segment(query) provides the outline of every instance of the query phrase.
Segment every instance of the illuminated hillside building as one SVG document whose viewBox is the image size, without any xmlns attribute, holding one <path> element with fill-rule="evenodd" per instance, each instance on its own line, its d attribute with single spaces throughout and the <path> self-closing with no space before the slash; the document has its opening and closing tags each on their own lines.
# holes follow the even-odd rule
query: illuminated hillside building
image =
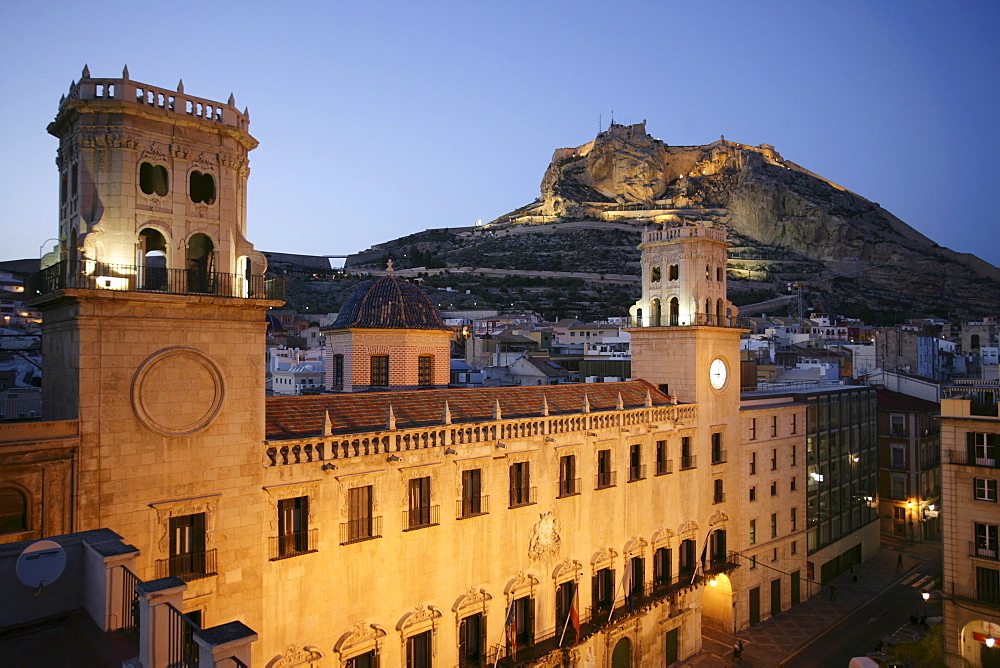
<svg viewBox="0 0 1000 668">
<path fill-rule="evenodd" d="M 830 526 L 832 502 L 814 481 L 823 478 L 848 518 L 865 494 L 848 469 L 821 470 L 807 441 L 809 400 L 764 394 L 741 401 L 739 330 L 726 295 L 725 234 L 701 225 L 645 232 L 643 240 L 643 296 L 633 309 L 631 382 L 475 389 L 448 389 L 448 333 L 427 297 L 391 274 L 359 288 L 328 332 L 329 384 L 345 393 L 264 399 L 264 311 L 280 302 L 263 279 L 264 260 L 244 236 L 247 154 L 257 143 L 248 133 L 248 115 L 226 105 L 122 79 L 93 79 L 86 70 L 62 103 L 50 131 L 60 139 L 60 252 L 39 278 L 35 303 L 44 315 L 45 409 L 64 484 L 47 484 L 44 456 L 1 469 L 0 494 L 10 521 L 3 542 L 107 526 L 140 550 L 137 575 L 145 581 L 172 574 L 187 581 L 182 608 L 208 626 L 239 619 L 260 634 L 252 649 L 254 666 L 392 666 L 577 665 L 616 666 L 665 665 L 699 652 L 702 624 L 740 630 L 817 593 L 807 574 L 839 573 L 845 552 L 865 559 L 877 547 L 878 525 L 857 514 L 820 540 L 820 526 Z M 45 452 L 45 439 L 28 440 L 6 431 L 4 456 L 16 448 Z M 814 514 L 806 508 L 809 489 L 817 498 Z M 833 458 L 849 455 L 838 439 Z"/>
</svg>

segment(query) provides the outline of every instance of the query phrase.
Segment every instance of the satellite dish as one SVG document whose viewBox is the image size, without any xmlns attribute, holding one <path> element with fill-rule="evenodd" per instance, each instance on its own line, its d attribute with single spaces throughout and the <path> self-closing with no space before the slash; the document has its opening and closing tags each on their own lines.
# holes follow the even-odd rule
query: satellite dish
<svg viewBox="0 0 1000 668">
<path fill-rule="evenodd" d="M 52 584 L 61 576 L 65 568 L 67 559 L 65 549 L 56 542 L 49 540 L 42 540 L 33 543 L 25 548 L 19 556 L 16 565 L 16 574 L 21 583 L 28 587 L 36 589 L 36 596 L 40 593 L 43 586 Z"/>
</svg>

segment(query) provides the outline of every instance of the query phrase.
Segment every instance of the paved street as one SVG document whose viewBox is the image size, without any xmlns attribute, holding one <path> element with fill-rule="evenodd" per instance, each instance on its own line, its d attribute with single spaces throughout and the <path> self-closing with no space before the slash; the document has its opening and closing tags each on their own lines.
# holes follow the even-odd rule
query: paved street
<svg viewBox="0 0 1000 668">
<path fill-rule="evenodd" d="M 781 666 L 785 668 L 828 666 L 846 666 L 850 658 L 872 650 L 881 638 L 896 635 L 897 642 L 910 637 L 919 629 L 908 624 L 909 614 L 935 614 L 935 608 L 922 602 L 920 592 L 932 588 L 941 571 L 941 547 L 939 543 L 913 544 L 895 539 L 883 539 L 881 552 L 855 569 L 858 580 L 854 582 L 850 573 L 844 573 L 835 580 L 836 600 L 831 601 L 827 589 L 809 600 L 734 636 L 714 629 L 704 629 L 703 652 L 680 665 L 707 668 L 733 665 L 732 648 L 737 638 L 742 639 L 745 647 L 743 664 L 760 668 Z M 899 553 L 903 555 L 903 569 L 896 568 Z"/>
</svg>

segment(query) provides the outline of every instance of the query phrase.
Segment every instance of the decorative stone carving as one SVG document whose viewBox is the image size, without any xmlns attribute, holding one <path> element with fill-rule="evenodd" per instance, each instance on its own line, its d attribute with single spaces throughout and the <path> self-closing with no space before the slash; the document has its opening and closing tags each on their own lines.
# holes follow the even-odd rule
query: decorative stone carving
<svg viewBox="0 0 1000 668">
<path fill-rule="evenodd" d="M 677 535 L 682 536 L 687 534 L 691 534 L 697 532 L 698 528 L 698 524 L 691 519 L 687 519 L 680 525 L 677 531 Z"/>
<path fill-rule="evenodd" d="M 554 568 L 552 574 L 553 580 L 558 584 L 572 579 L 576 579 L 582 569 L 582 563 L 567 557 Z"/>
<path fill-rule="evenodd" d="M 527 574 L 520 570 L 515 578 L 512 579 L 505 588 L 505 594 L 513 599 L 517 593 L 525 589 L 532 590 L 539 583 L 538 579 L 531 574 Z"/>
<path fill-rule="evenodd" d="M 282 658 L 272 664 L 272 668 L 291 668 L 297 666 L 301 666 L 310 664 L 323 658 L 323 654 L 319 648 L 309 645 L 302 647 L 294 643 L 289 645 L 283 654 Z"/>
<path fill-rule="evenodd" d="M 636 556 L 640 555 L 649 544 L 649 543 L 640 537 L 636 536 L 629 540 L 624 547 L 623 553 L 628 557 Z"/>
<path fill-rule="evenodd" d="M 532 528 L 529 543 L 528 555 L 531 560 L 547 560 L 557 556 L 561 545 L 560 528 L 559 523 L 551 511 L 540 513 L 540 519 Z"/>
<path fill-rule="evenodd" d="M 207 170 L 212 170 L 216 167 L 215 163 L 207 158 L 204 153 L 200 153 L 198 157 L 194 158 L 190 163 L 192 166 Z"/>
<path fill-rule="evenodd" d="M 603 567 L 617 557 L 618 553 L 613 549 L 606 546 L 592 556 L 591 562 L 595 569 Z"/>
<path fill-rule="evenodd" d="M 466 610 L 480 606 L 485 610 L 489 601 L 492 600 L 492 596 L 483 588 L 470 587 L 467 593 L 459 597 L 456 601 L 453 607 L 453 612 L 461 613 Z"/>
<path fill-rule="evenodd" d="M 164 436 L 175 437 L 186 436 L 204 429 L 218 417 L 225 394 L 224 379 L 217 363 L 206 354 L 196 349 L 184 347 L 171 347 L 159 351 L 148 357 L 135 372 L 131 387 L 131 405 L 138 420 L 151 431 Z"/>
<path fill-rule="evenodd" d="M 340 654 L 343 659 L 348 659 L 376 648 L 379 640 L 386 636 L 386 631 L 378 625 L 359 620 L 350 631 L 344 633 L 334 645 L 334 651 Z"/>
<path fill-rule="evenodd" d="M 397 630 L 405 637 L 422 632 L 433 627 L 437 619 L 442 616 L 441 611 L 433 605 L 427 606 L 417 604 L 412 612 L 408 612 L 403 615 L 397 625 Z"/>
<path fill-rule="evenodd" d="M 670 547 L 671 539 L 676 535 L 670 528 L 661 528 L 653 534 L 651 542 L 654 547 Z"/>
<path fill-rule="evenodd" d="M 709 518 L 709 526 L 715 526 L 727 522 L 729 518 L 727 513 L 718 510 Z"/>
<path fill-rule="evenodd" d="M 336 477 L 337 481 L 341 484 L 343 497 L 345 498 L 345 502 L 341 504 L 341 518 L 348 519 L 348 509 L 346 501 L 347 491 L 350 489 L 359 487 L 372 486 L 372 505 L 373 515 L 377 515 L 379 511 L 383 495 L 382 490 L 382 477 L 386 469 L 376 470 L 340 476 Z"/>
<path fill-rule="evenodd" d="M 157 513 L 157 526 L 159 530 L 158 545 L 159 550 L 163 553 L 169 553 L 169 518 L 201 513 L 205 513 L 205 544 L 210 547 L 214 542 L 215 524 L 217 513 L 217 502 L 220 495 L 216 495 L 151 504 Z"/>
<path fill-rule="evenodd" d="M 168 155 L 160 150 L 155 144 L 151 144 L 150 146 L 142 151 L 140 155 L 140 160 L 145 160 L 167 162 L 169 159 Z"/>
<path fill-rule="evenodd" d="M 278 514 L 277 507 L 280 500 L 305 496 L 309 496 L 308 511 L 308 526 L 313 527 L 317 525 L 318 518 L 315 511 L 320 504 L 320 498 L 322 491 L 321 480 L 312 480 L 299 483 L 267 487 L 263 488 L 268 498 L 271 535 L 277 535 L 277 518 Z"/>
</svg>

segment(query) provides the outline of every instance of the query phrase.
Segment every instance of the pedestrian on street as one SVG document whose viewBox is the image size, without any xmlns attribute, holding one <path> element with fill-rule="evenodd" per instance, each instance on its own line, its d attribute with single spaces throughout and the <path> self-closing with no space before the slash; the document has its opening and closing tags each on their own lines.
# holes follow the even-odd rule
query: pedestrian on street
<svg viewBox="0 0 1000 668">
<path fill-rule="evenodd" d="M 897 570 L 902 570 L 903 566 L 903 557 L 902 552 L 898 553 L 897 564 Z"/>
<path fill-rule="evenodd" d="M 743 644 L 741 640 L 737 640 L 734 644 L 733 649 L 733 658 L 734 662 L 742 662 Z"/>
</svg>

